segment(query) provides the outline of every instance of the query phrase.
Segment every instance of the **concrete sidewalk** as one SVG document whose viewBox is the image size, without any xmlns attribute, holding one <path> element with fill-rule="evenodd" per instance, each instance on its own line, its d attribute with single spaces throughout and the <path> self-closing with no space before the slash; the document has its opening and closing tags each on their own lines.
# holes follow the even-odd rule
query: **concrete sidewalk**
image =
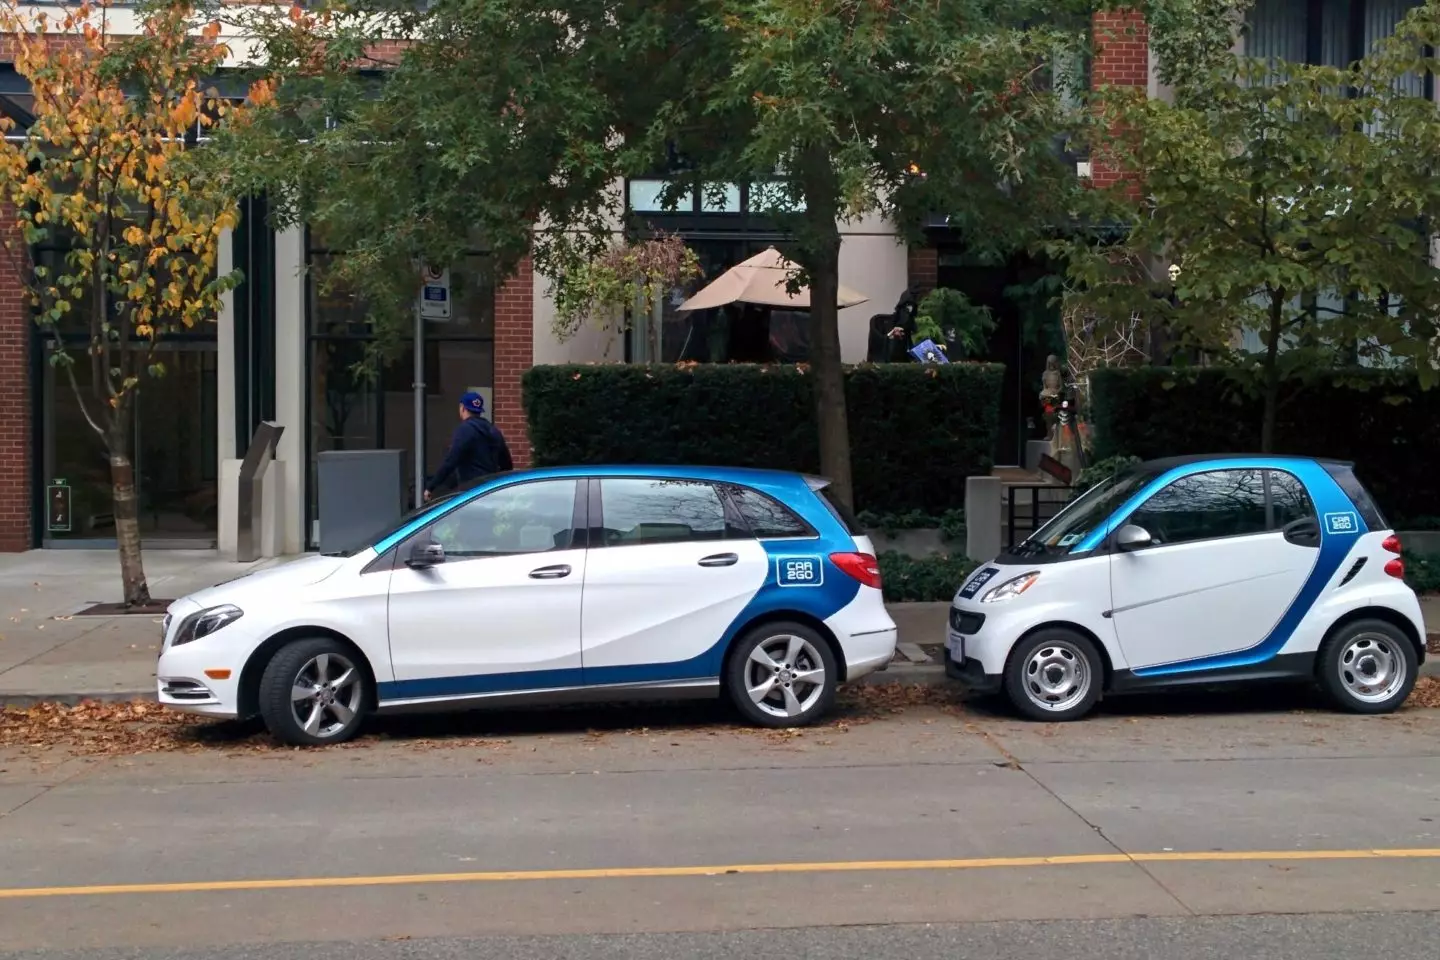
<svg viewBox="0 0 1440 960">
<path fill-rule="evenodd" d="M 160 617 L 147 616 L 75 617 L 89 605 L 122 600 L 117 554 L 110 550 L 52 550 L 0 556 L 0 655 L 0 705 L 23 706 L 40 701 L 77 702 L 84 699 L 129 699 L 154 696 L 154 669 L 160 642 Z M 899 628 L 899 649 L 890 669 L 869 678 L 875 682 L 939 683 L 945 680 L 939 657 L 945 634 L 948 603 L 905 603 L 888 607 Z M 215 551 L 154 550 L 144 556 L 152 595 L 173 599 L 282 561 L 270 560 L 245 565 L 223 560 Z M 1424 602 L 1426 620 L 1431 629 L 1440 632 L 1440 598 L 1427 598 Z M 1440 675 L 1440 657 L 1432 657 L 1423 671 Z"/>
</svg>

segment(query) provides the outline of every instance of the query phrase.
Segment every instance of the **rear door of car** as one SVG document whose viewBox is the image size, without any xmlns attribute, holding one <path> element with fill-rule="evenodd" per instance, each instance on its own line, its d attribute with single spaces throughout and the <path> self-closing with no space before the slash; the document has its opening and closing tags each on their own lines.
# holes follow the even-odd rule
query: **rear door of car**
<svg viewBox="0 0 1440 960">
<path fill-rule="evenodd" d="M 1279 652 L 1267 642 L 1308 579 L 1319 557 L 1320 532 L 1313 503 L 1298 477 L 1287 470 L 1248 466 L 1194 472 L 1174 479 L 1139 506 L 1125 522 L 1142 527 L 1156 539 L 1153 545 L 1129 552 L 1115 552 L 1111 559 L 1111 616 L 1126 659 L 1136 672 L 1158 674 L 1251 665 Z"/>
<path fill-rule="evenodd" d="M 718 484 L 694 479 L 640 476 L 602 478 L 591 482 L 590 545 L 586 568 L 581 633 L 585 684 L 650 683 L 719 678 L 723 641 L 732 624 L 765 584 L 769 563 L 765 549 L 751 534 Z"/>
</svg>

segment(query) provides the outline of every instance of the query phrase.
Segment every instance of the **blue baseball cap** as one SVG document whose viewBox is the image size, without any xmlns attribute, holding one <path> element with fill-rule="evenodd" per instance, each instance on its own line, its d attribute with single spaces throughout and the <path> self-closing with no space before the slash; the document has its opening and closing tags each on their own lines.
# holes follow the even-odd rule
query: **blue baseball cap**
<svg viewBox="0 0 1440 960">
<path fill-rule="evenodd" d="M 479 393 L 472 391 L 467 391 L 460 397 L 460 405 L 473 414 L 482 414 L 484 411 L 484 399 Z"/>
</svg>

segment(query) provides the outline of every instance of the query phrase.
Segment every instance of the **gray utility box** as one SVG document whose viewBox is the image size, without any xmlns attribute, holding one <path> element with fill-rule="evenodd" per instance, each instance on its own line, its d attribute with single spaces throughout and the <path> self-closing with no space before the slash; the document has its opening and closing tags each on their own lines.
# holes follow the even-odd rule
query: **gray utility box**
<svg viewBox="0 0 1440 960">
<path fill-rule="evenodd" d="M 355 548 L 363 537 L 382 532 L 387 523 L 398 522 L 403 513 L 405 451 L 400 450 L 321 451 L 317 456 L 318 546 L 321 553 Z"/>
</svg>

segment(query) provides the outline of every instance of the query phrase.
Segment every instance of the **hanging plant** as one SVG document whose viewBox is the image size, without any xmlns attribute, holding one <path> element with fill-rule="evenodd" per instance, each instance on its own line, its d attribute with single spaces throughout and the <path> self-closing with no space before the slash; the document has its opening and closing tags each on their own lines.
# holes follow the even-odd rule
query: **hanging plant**
<svg viewBox="0 0 1440 960">
<path fill-rule="evenodd" d="M 552 290 L 556 313 L 552 326 L 557 339 L 563 342 L 574 336 L 583 325 L 593 322 L 610 333 L 628 329 L 635 314 L 648 315 L 667 291 L 689 282 L 701 274 L 698 257 L 679 236 L 660 234 L 653 238 L 633 243 L 620 241 L 593 258 L 574 263 L 555 281 Z"/>
</svg>

